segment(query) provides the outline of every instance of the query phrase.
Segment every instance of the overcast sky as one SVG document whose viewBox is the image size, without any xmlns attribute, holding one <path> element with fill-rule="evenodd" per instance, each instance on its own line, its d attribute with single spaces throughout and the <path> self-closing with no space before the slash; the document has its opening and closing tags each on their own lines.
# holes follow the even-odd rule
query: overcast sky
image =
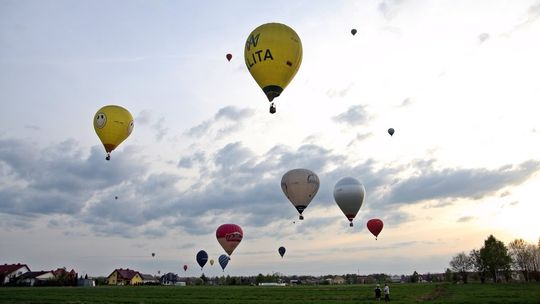
<svg viewBox="0 0 540 304">
<path fill-rule="evenodd" d="M 540 0 L 494 1 L 411 1 L 407 0 L 349 1 L 55 1 L 0 0 L 0 263 L 26 263 L 32 271 L 65 267 L 91 275 L 108 275 L 116 268 L 132 268 L 144 273 L 171 272 L 183 274 L 183 264 L 190 266 L 185 275 L 200 276 L 194 255 L 203 248 L 215 261 L 223 252 L 214 235 L 218 225 L 235 222 L 244 229 L 244 239 L 233 254 L 225 275 L 255 275 L 259 273 L 310 274 L 381 273 L 444 272 L 452 255 L 480 247 L 490 234 L 507 243 L 518 237 L 536 243 L 540 232 L 538 197 L 540 186 L 540 59 Z M 254 28 L 269 21 L 287 24 L 297 32 L 303 43 L 303 61 L 296 76 L 277 101 L 277 114 L 268 114 L 268 101 L 247 70 L 243 58 L 244 41 Z M 113 154 L 109 163 L 91 122 L 96 110 L 111 103 L 126 107 L 136 119 L 133 133 Z M 305 220 L 298 221 L 298 213 L 280 190 L 281 176 L 293 168 L 309 168 L 321 178 L 320 190 L 304 213 Z M 348 175 L 363 183 L 368 194 L 352 229 L 333 199 L 334 183 Z M 370 218 L 381 218 L 386 224 L 377 241 L 364 227 Z M 205 275 L 223 275 L 217 264 L 205 267 Z M 288 249 L 282 260 L 276 250 L 282 245 Z M 228 52 L 234 56 L 230 62 L 224 57 Z M 395 128 L 393 137 L 386 129 Z"/>
</svg>

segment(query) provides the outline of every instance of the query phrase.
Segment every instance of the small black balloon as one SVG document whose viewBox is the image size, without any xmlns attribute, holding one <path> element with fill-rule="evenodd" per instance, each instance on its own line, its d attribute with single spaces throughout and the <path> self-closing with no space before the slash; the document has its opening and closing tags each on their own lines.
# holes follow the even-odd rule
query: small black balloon
<svg viewBox="0 0 540 304">
<path fill-rule="evenodd" d="M 388 131 L 388 132 L 392 137 L 394 133 L 395 132 L 393 128 L 389 128 Z"/>
<path fill-rule="evenodd" d="M 351 32 L 352 35 L 354 36 L 357 32 L 357 30 L 356 29 L 352 29 Z"/>
</svg>

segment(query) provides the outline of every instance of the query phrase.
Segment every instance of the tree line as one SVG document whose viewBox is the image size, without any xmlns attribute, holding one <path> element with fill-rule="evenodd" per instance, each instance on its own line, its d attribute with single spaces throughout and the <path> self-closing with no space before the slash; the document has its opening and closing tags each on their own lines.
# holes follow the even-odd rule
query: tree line
<svg viewBox="0 0 540 304">
<path fill-rule="evenodd" d="M 490 279 L 494 282 L 509 281 L 512 277 L 512 272 L 521 273 L 525 281 L 540 281 L 540 238 L 538 244 L 529 243 L 521 239 L 515 239 L 506 246 L 503 242 L 491 235 L 484 241 L 484 245 L 479 249 L 473 249 L 469 253 L 461 252 L 454 256 L 449 263 L 451 268 L 446 271 L 447 274 L 454 272 L 453 280 L 467 283 L 471 274 L 478 275 L 481 282 L 484 283 L 486 279 Z"/>
</svg>

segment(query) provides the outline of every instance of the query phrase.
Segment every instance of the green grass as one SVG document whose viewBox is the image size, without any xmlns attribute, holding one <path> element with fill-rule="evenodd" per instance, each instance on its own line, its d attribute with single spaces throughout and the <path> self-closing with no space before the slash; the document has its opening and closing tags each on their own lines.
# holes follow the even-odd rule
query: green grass
<svg viewBox="0 0 540 304">
<path fill-rule="evenodd" d="M 372 285 L 341 285 L 335 286 L 320 285 L 314 286 L 261 287 L 255 286 L 191 286 L 183 287 L 161 286 L 123 286 L 115 287 L 101 286 L 93 288 L 85 287 L 52 287 L 0 288 L 0 303 L 149 303 L 213 303 L 218 304 L 268 303 L 374 303 Z M 425 284 L 391 284 L 391 299 L 393 303 L 540 303 L 540 283 L 484 284 L 475 283 L 463 285 L 427 283 Z"/>
</svg>

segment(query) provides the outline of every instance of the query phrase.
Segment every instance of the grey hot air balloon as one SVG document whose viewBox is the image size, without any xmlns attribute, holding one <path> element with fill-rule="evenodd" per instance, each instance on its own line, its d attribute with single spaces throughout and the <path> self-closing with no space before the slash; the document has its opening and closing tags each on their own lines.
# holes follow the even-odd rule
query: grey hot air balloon
<svg viewBox="0 0 540 304">
<path fill-rule="evenodd" d="M 317 193 L 320 184 L 318 176 L 312 171 L 305 169 L 293 169 L 284 174 L 281 181 L 281 187 L 284 193 L 299 213 L 299 219 L 302 220 L 303 216 L 302 214 Z"/>
<path fill-rule="evenodd" d="M 365 189 L 363 185 L 356 179 L 351 177 L 346 177 L 339 180 L 336 184 L 334 188 L 334 198 L 337 204 L 342 211 L 350 222 L 351 228 L 353 225 L 352 221 L 356 216 L 363 203 L 365 196 Z"/>
</svg>

